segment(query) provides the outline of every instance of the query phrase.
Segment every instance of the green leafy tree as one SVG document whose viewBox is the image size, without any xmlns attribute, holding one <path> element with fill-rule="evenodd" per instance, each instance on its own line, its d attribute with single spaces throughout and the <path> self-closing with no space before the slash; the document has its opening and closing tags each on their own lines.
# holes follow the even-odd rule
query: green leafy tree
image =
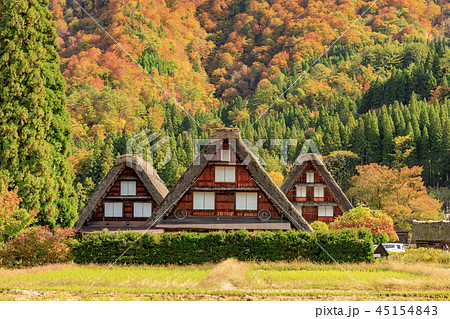
<svg viewBox="0 0 450 319">
<path fill-rule="evenodd" d="M 77 202 L 73 186 L 73 171 L 68 161 L 71 151 L 71 133 L 68 113 L 66 109 L 65 82 L 61 74 L 57 49 L 57 38 L 51 15 L 48 10 L 48 0 L 40 1 L 17 0 L 17 1 L 0 1 L 0 177 L 11 187 L 17 188 L 19 197 L 23 198 L 22 206 L 29 211 L 38 211 L 38 223 L 54 227 L 58 224 L 71 227 L 77 218 Z"/>
</svg>

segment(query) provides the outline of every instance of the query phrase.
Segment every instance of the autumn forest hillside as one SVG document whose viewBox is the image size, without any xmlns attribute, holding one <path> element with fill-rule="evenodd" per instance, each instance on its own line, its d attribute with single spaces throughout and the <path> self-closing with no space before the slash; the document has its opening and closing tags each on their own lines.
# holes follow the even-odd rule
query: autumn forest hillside
<svg viewBox="0 0 450 319">
<path fill-rule="evenodd" d="M 166 144 L 172 151 L 172 161 L 164 165 L 164 150 L 157 151 L 153 160 L 163 178 L 171 187 L 192 161 L 193 138 L 208 138 L 211 128 L 223 126 L 239 127 L 244 137 L 255 143 L 259 139 L 283 138 L 297 139 L 298 144 L 288 148 L 287 164 L 292 163 L 306 139 L 312 138 L 324 156 L 342 150 L 353 152 L 359 164 L 377 163 L 394 168 L 418 165 L 423 166 L 422 178 L 429 187 L 448 185 L 450 138 L 449 112 L 450 50 L 450 2 L 442 0 L 381 0 L 375 3 L 365 0 L 50 0 L 50 7 L 57 29 L 62 72 L 67 84 L 67 105 L 71 115 L 74 149 L 71 161 L 76 171 L 76 183 L 81 205 L 107 172 L 117 154 L 124 154 L 126 140 L 143 129 L 161 133 L 171 138 Z M 289 166 L 279 162 L 279 147 L 266 142 L 260 152 L 266 163 L 266 169 L 275 176 L 287 174 Z"/>
</svg>

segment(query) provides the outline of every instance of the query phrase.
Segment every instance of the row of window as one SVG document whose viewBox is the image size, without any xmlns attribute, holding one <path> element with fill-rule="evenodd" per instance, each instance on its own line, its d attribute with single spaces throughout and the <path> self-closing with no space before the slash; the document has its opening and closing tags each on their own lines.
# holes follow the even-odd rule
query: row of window
<svg viewBox="0 0 450 319">
<path fill-rule="evenodd" d="M 333 206 L 318 206 L 318 216 L 321 217 L 333 217 L 334 214 L 333 213 L 334 211 Z M 302 216 L 302 206 L 297 206 L 298 213 L 299 212 Z"/>
<path fill-rule="evenodd" d="M 319 186 L 315 186 L 317 187 L 314 187 L 314 197 L 318 198 L 323 197 L 324 197 L 324 187 Z M 306 197 L 306 186 L 297 186 L 296 189 L 296 197 Z"/>
<path fill-rule="evenodd" d="M 215 192 L 193 192 L 193 210 L 215 210 Z M 256 192 L 237 192 L 235 198 L 235 204 L 236 210 L 257 210 L 258 196 Z"/>
<path fill-rule="evenodd" d="M 105 202 L 105 206 L 104 217 L 123 217 L 123 203 L 119 203 Z M 152 204 L 150 203 L 134 203 L 133 212 L 133 217 L 145 217 L 147 218 L 151 216 L 152 210 Z"/>
</svg>

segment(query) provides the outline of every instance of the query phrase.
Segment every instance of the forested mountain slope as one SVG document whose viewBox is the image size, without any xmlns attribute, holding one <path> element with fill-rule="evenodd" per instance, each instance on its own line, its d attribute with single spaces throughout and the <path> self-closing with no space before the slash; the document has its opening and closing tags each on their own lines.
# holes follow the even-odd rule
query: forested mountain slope
<svg viewBox="0 0 450 319">
<path fill-rule="evenodd" d="M 448 184 L 449 120 L 449 79 L 450 51 L 448 39 L 450 32 L 450 4 L 446 1 L 406 0 L 381 0 L 371 7 L 373 1 L 355 0 L 195 0 L 164 1 L 160 0 L 76 0 L 124 49 L 126 53 L 72 0 L 49 0 L 57 27 L 63 74 L 68 84 L 67 94 L 76 151 L 72 159 L 77 171 L 79 193 L 89 192 L 106 172 L 116 154 L 125 152 L 125 140 L 145 127 L 169 136 L 173 160 L 160 168 L 162 176 L 171 186 L 192 160 L 192 138 L 207 137 L 210 129 L 222 125 L 239 127 L 248 140 L 279 138 L 297 138 L 299 144 L 288 149 L 288 162 L 292 162 L 306 138 L 313 138 L 324 156 L 338 150 L 349 150 L 358 155 L 360 164 L 375 162 L 387 165 L 424 165 L 424 179 L 428 185 Z M 286 173 L 287 168 L 279 163 L 279 149 L 266 143 L 261 152 L 266 161 L 266 170 Z M 394 151 L 411 148 L 412 153 L 399 164 Z M 312 68 L 307 69 L 349 26 L 352 26 Z M 178 105 L 142 70 L 141 66 L 177 101 Z M 155 164 L 163 160 L 163 153 L 155 156 Z"/>
</svg>

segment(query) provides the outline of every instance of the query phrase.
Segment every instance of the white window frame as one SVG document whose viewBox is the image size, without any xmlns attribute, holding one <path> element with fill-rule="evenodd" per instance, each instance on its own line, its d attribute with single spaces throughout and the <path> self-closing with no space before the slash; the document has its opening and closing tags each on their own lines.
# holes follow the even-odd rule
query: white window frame
<svg viewBox="0 0 450 319">
<path fill-rule="evenodd" d="M 236 210 L 257 210 L 258 208 L 258 193 L 256 192 L 236 192 L 235 200 L 235 204 Z"/>
<path fill-rule="evenodd" d="M 334 216 L 333 211 L 334 213 L 334 207 L 332 206 L 319 206 L 318 209 L 318 216 L 321 217 L 332 217 Z"/>
<path fill-rule="evenodd" d="M 236 171 L 234 166 L 228 166 L 230 167 L 224 166 L 215 166 L 215 182 L 235 182 Z"/>
<path fill-rule="evenodd" d="M 104 217 L 123 217 L 123 203 L 111 202 L 105 202 L 104 205 Z"/>
<path fill-rule="evenodd" d="M 231 160 L 231 151 L 229 150 L 221 150 L 221 161 L 226 162 L 230 162 Z"/>
<path fill-rule="evenodd" d="M 152 203 L 144 202 L 135 202 L 133 206 L 133 217 L 140 218 L 146 218 L 151 216 L 152 212 Z"/>
<path fill-rule="evenodd" d="M 296 186 L 296 197 L 301 198 L 306 198 L 306 186 Z"/>
<path fill-rule="evenodd" d="M 136 181 L 121 181 L 120 184 L 120 192 L 121 196 L 136 196 Z"/>
<path fill-rule="evenodd" d="M 193 209 L 196 210 L 214 210 L 215 208 L 215 193 L 213 192 L 193 192 Z"/>
<path fill-rule="evenodd" d="M 314 183 L 314 173 L 312 172 L 307 172 L 306 175 L 306 182 L 309 183 Z"/>
<path fill-rule="evenodd" d="M 324 196 L 324 187 L 320 186 L 315 186 L 314 189 L 314 197 L 317 198 L 323 198 Z"/>
</svg>

